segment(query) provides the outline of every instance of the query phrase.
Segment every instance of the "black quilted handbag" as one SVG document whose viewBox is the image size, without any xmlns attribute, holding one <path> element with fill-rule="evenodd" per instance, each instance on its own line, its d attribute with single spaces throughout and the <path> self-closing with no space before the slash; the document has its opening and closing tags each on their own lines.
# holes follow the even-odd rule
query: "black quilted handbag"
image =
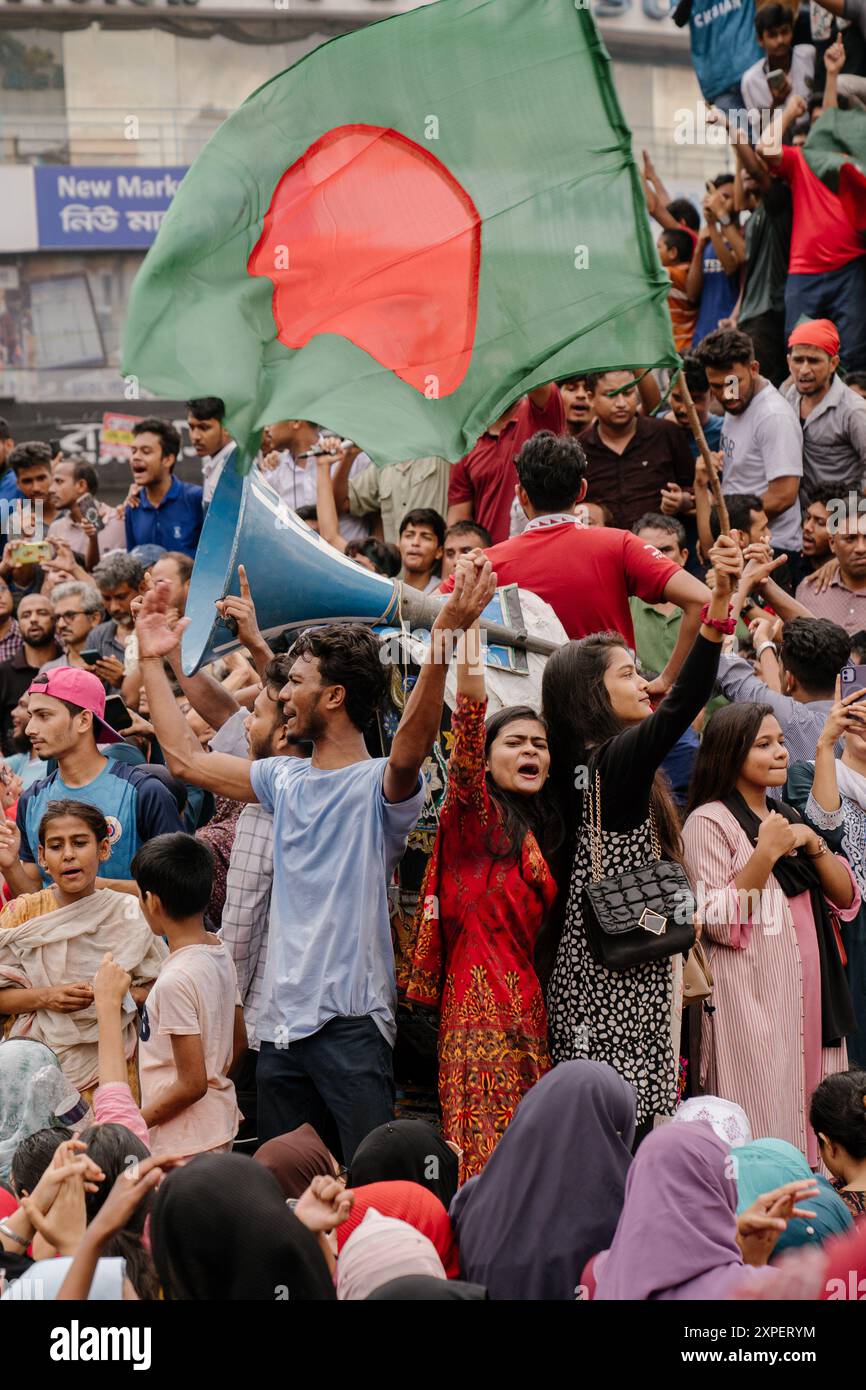
<svg viewBox="0 0 866 1390">
<path fill-rule="evenodd" d="M 596 963 L 613 971 L 620 971 L 678 953 L 687 954 L 696 941 L 692 916 L 694 899 L 688 878 L 680 864 L 662 859 L 654 812 L 650 806 L 650 834 L 655 861 L 637 867 L 615 877 L 602 878 L 602 847 L 600 775 L 595 771 L 594 794 L 588 792 L 586 824 L 590 839 L 592 870 L 591 882 L 584 887 L 582 897 L 583 918 L 589 947 Z"/>
</svg>

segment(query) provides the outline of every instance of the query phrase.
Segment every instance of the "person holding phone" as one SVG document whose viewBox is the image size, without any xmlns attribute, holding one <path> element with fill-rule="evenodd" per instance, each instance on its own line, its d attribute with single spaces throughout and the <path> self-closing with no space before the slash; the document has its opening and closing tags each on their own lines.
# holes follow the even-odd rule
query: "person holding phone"
<svg viewBox="0 0 866 1390">
<path fill-rule="evenodd" d="M 784 799 L 798 810 L 807 824 L 826 840 L 832 850 L 847 857 L 863 899 L 866 904 L 866 698 L 866 691 L 861 686 L 846 694 L 852 688 L 837 677 L 835 700 L 826 717 L 813 760 L 795 762 L 789 769 Z M 841 932 L 847 958 L 846 971 L 857 1021 L 856 1029 L 848 1038 L 848 1059 L 851 1066 L 866 1067 L 866 906 L 862 905 L 855 917 L 842 923 Z M 834 755 L 839 739 L 843 749 L 840 759 Z"/>
<path fill-rule="evenodd" d="M 765 117 L 784 106 L 790 96 L 799 94 L 806 102 L 812 93 L 816 53 L 813 44 L 793 44 L 794 15 L 788 5 L 773 3 L 758 9 L 755 20 L 756 35 L 764 56 L 744 72 L 741 82 L 743 105 L 749 112 Z M 799 118 L 802 128 L 808 128 L 808 118 Z"/>
<path fill-rule="evenodd" d="M 51 496 L 59 514 L 47 530 L 47 540 L 63 542 L 74 552 L 85 557 L 86 568 L 91 571 L 103 555 L 110 551 L 126 549 L 125 523 L 115 509 L 97 501 L 98 481 L 97 470 L 83 460 L 62 458 L 53 465 L 51 480 Z M 98 523 L 94 518 L 94 511 L 99 519 Z"/>
</svg>

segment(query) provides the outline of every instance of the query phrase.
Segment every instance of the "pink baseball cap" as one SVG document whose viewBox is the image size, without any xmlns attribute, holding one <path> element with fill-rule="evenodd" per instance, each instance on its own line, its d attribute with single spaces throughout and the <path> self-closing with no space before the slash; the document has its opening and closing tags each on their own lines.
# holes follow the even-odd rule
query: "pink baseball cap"
<svg viewBox="0 0 866 1390">
<path fill-rule="evenodd" d="M 37 693 L 66 701 L 93 714 L 94 733 L 97 743 L 115 743 L 124 741 L 122 735 L 110 727 L 103 718 L 106 699 L 105 689 L 97 676 L 89 671 L 71 667 L 63 667 L 40 673 L 29 686 L 27 694 Z"/>
</svg>

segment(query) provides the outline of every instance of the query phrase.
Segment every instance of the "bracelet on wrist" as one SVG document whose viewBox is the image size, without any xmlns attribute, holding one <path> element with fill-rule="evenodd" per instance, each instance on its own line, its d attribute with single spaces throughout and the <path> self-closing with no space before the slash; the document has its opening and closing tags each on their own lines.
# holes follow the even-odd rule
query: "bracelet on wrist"
<svg viewBox="0 0 866 1390">
<path fill-rule="evenodd" d="M 32 1236 L 23 1237 L 9 1227 L 5 1221 L 0 1221 L 0 1233 L 9 1239 L 15 1242 L 25 1248 L 31 1243 Z"/>
<path fill-rule="evenodd" d="M 732 616 L 733 604 L 729 601 L 728 608 L 728 616 L 724 619 L 710 618 L 709 613 L 709 604 L 705 604 L 700 612 L 701 623 L 726 635 L 732 635 L 736 629 L 736 619 Z"/>
<path fill-rule="evenodd" d="M 774 641 L 766 640 L 759 645 L 755 651 L 755 659 L 759 660 L 764 652 L 769 649 L 773 651 L 774 655 L 778 658 L 778 649 Z"/>
</svg>

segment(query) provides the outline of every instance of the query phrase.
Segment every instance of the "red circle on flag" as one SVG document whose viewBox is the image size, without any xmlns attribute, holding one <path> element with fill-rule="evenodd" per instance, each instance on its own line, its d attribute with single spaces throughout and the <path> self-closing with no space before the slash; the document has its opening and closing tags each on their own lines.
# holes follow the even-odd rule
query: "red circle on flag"
<svg viewBox="0 0 866 1390">
<path fill-rule="evenodd" d="M 272 309 L 279 341 L 296 350 L 320 333 L 344 336 L 429 399 L 449 395 L 461 385 L 470 364 L 476 327 L 482 220 L 470 196 L 440 160 L 428 150 L 393 129 L 363 125 L 337 126 L 316 141 L 279 179 L 264 220 L 262 234 L 248 260 L 248 273 L 273 281 Z"/>
</svg>

